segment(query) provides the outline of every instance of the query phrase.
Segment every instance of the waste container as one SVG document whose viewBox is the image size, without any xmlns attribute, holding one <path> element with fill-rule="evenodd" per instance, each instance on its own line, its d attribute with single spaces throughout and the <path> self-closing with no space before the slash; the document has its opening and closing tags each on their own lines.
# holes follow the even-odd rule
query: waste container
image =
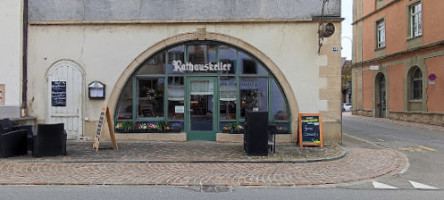
<svg viewBox="0 0 444 200">
<path fill-rule="evenodd" d="M 268 112 L 264 111 L 247 111 L 246 114 L 245 121 L 244 144 L 244 149 L 247 155 L 258 156 L 268 156 Z"/>
</svg>

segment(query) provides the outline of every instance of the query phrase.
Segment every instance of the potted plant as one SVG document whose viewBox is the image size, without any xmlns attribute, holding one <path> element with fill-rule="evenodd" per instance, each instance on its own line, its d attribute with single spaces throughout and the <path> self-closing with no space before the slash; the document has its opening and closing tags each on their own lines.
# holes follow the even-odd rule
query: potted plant
<svg viewBox="0 0 444 200">
<path fill-rule="evenodd" d="M 133 126 L 134 126 L 133 122 L 130 121 L 126 121 L 122 123 L 123 132 L 127 132 L 126 133 L 132 132 Z"/>
<path fill-rule="evenodd" d="M 168 122 L 164 120 L 161 120 L 157 122 L 156 125 L 160 132 L 164 132 L 165 130 L 169 129 Z"/>
<path fill-rule="evenodd" d="M 146 132 L 151 133 L 158 132 L 156 131 L 158 127 L 157 128 L 156 124 L 151 123 L 149 125 L 148 123 L 147 129 L 148 131 Z"/>
<path fill-rule="evenodd" d="M 243 127 L 240 123 L 236 122 L 233 122 L 229 124 L 230 129 L 231 133 L 235 134 L 238 133 L 242 133 L 243 129 Z"/>
</svg>

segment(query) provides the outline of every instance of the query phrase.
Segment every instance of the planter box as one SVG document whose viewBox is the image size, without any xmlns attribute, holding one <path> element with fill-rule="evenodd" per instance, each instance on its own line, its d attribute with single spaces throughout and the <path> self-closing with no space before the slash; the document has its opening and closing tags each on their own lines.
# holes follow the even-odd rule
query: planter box
<svg viewBox="0 0 444 200">
<path fill-rule="evenodd" d="M 216 136 L 216 141 L 219 142 L 231 142 L 242 143 L 243 141 L 244 134 L 237 134 L 221 133 L 217 133 Z"/>
<path fill-rule="evenodd" d="M 116 138 L 118 142 L 119 140 L 124 141 L 126 140 L 129 141 L 135 141 L 133 140 L 142 141 L 164 141 L 181 142 L 185 142 L 187 141 L 187 137 L 186 133 L 135 133 L 125 133 L 123 134 L 116 134 Z"/>
</svg>

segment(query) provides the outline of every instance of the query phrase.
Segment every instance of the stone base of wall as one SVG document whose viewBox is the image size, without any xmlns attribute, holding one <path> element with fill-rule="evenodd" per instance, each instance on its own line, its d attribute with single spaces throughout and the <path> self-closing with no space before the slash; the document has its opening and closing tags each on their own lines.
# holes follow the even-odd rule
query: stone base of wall
<svg viewBox="0 0 444 200">
<path fill-rule="evenodd" d="M 30 117 L 26 118 L 12 118 L 10 119 L 12 122 L 14 126 L 16 126 L 31 125 L 35 128 L 37 123 L 36 118 Z"/>
<path fill-rule="evenodd" d="M 120 141 L 160 141 L 179 142 L 186 142 L 187 140 L 187 134 L 185 133 L 140 133 L 130 134 L 124 133 L 126 134 L 116 134 L 116 138 L 117 142 Z"/>
<path fill-rule="evenodd" d="M 419 123 L 435 125 L 444 126 L 444 113 L 433 113 L 413 112 L 390 112 L 389 114 L 389 118 L 392 119 L 396 120 L 412 122 Z"/>
<path fill-rule="evenodd" d="M 221 133 L 217 133 L 216 137 L 216 141 L 219 142 L 225 142 L 238 143 L 242 143 L 243 141 L 244 135 L 242 134 L 233 134 Z M 291 143 L 292 137 L 292 135 L 290 134 L 278 134 L 280 135 L 276 135 L 276 143 Z"/>
<path fill-rule="evenodd" d="M 369 110 L 353 110 L 352 113 L 354 115 L 360 115 L 369 117 L 373 117 L 373 111 Z"/>
</svg>

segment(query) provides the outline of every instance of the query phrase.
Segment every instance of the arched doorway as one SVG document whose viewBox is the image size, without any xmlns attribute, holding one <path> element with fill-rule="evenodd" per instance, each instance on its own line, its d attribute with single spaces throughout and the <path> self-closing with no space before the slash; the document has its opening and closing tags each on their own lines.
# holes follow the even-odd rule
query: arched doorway
<svg viewBox="0 0 444 200">
<path fill-rule="evenodd" d="M 75 63 L 71 61 L 59 61 L 50 68 L 47 75 L 48 79 L 48 110 L 47 123 L 64 123 L 64 127 L 68 134 L 68 138 L 72 139 L 76 139 L 82 136 L 83 128 L 83 115 L 84 81 L 83 70 Z"/>
<path fill-rule="evenodd" d="M 375 100 L 376 106 L 375 113 L 375 117 L 384 118 L 386 118 L 387 109 L 386 90 L 386 81 L 385 77 L 383 73 L 379 73 L 378 75 L 377 73 L 375 84 Z"/>
<path fill-rule="evenodd" d="M 217 132 L 230 132 L 232 126 L 243 127 L 246 110 L 256 110 L 269 111 L 269 121 L 291 132 L 291 121 L 289 104 L 281 86 L 275 77 L 265 65 L 251 54 L 237 47 L 225 43 L 214 41 L 203 41 L 195 40 L 172 45 L 158 51 L 139 64 L 127 80 L 125 85 L 121 91 L 115 110 L 116 131 L 122 133 L 167 131 L 172 132 L 186 132 L 189 140 L 214 140 Z M 242 128 L 238 128 L 237 132 L 242 133 Z"/>
</svg>

